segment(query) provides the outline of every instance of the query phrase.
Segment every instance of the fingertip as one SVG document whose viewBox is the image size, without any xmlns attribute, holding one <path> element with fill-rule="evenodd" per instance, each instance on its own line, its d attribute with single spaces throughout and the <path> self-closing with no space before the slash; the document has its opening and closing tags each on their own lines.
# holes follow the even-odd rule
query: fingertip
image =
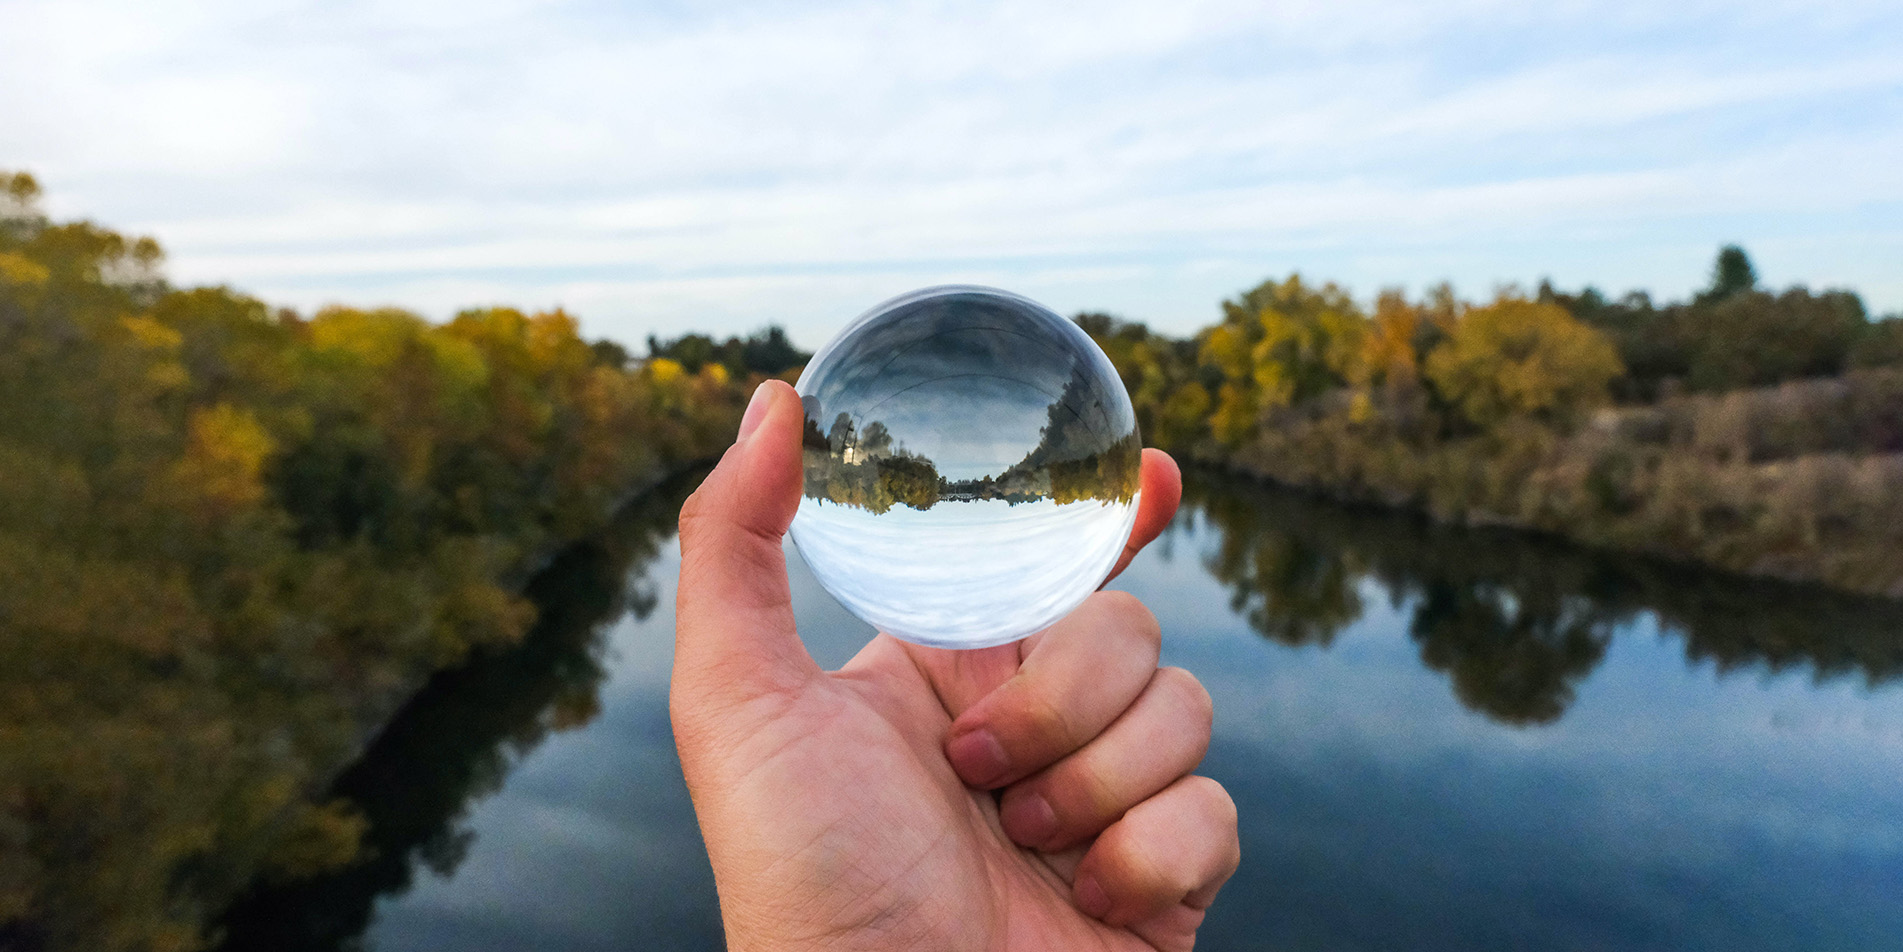
<svg viewBox="0 0 1903 952">
<path fill-rule="evenodd" d="M 1168 454 L 1156 449 L 1144 449 L 1140 471 L 1141 490 L 1136 513 L 1123 552 L 1105 579 L 1106 584 L 1122 573 L 1141 550 L 1160 535 L 1172 520 L 1179 506 L 1182 493 L 1180 469 Z"/>
<path fill-rule="evenodd" d="M 1158 531 L 1174 514 L 1180 503 L 1182 492 L 1181 468 L 1169 454 L 1159 449 L 1147 448 L 1143 451 L 1140 472 L 1145 514 L 1156 524 Z"/>
<path fill-rule="evenodd" d="M 778 530 L 783 533 L 797 505 L 802 477 L 800 434 L 805 417 L 803 406 L 792 386 L 778 379 L 770 379 L 759 387 L 756 398 L 767 405 L 759 413 L 759 422 L 744 442 L 746 472 L 744 482 L 746 489 L 773 498 L 785 511 Z"/>
<path fill-rule="evenodd" d="M 799 437 L 804 411 L 793 388 L 783 381 L 771 378 L 757 387 L 746 411 L 737 438 L 683 508 L 682 525 L 685 534 L 693 522 L 731 523 L 754 534 L 776 538 L 784 534 L 796 510 L 802 477 Z"/>
<path fill-rule="evenodd" d="M 772 394 L 768 386 L 769 381 L 764 381 L 753 391 L 743 415 L 736 438 L 736 443 L 744 443 L 757 428 L 772 402 Z"/>
<path fill-rule="evenodd" d="M 966 785 L 979 789 L 989 789 L 1004 779 L 1010 770 L 1009 757 L 1003 746 L 991 731 L 981 728 L 974 728 L 957 733 L 949 738 L 946 746 L 947 758 Z"/>
<path fill-rule="evenodd" d="M 750 401 L 741 429 L 739 439 L 745 440 L 759 431 L 759 425 L 772 415 L 784 413 L 788 408 L 801 406 L 797 392 L 791 384 L 777 378 L 768 378 L 757 387 Z"/>
</svg>

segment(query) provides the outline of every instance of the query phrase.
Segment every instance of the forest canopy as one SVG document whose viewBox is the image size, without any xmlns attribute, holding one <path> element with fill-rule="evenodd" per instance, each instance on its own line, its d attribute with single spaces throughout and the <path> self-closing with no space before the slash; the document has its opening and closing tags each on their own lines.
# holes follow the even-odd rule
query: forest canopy
<svg viewBox="0 0 1903 952">
<path fill-rule="evenodd" d="M 533 619 L 517 581 L 557 547 L 599 528 L 629 493 L 688 462 L 718 453 L 736 427 L 747 380 L 714 364 L 690 372 L 582 340 L 569 313 L 476 308 L 437 325 L 404 310 L 334 307 L 299 315 L 225 287 L 175 288 L 162 278 L 160 245 L 87 222 L 53 222 L 39 210 L 37 183 L 27 174 L 0 174 L 0 510 L 0 947 L 106 950 L 195 948 L 216 905 L 257 874 L 293 874 L 338 863 L 353 853 L 360 825 L 348 803 L 326 801 L 327 784 L 423 677 L 482 648 L 515 642 Z"/>
<path fill-rule="evenodd" d="M 778 376 L 802 367 L 812 355 L 793 346 L 780 326 L 772 325 L 743 337 L 730 337 L 720 342 L 705 334 L 689 333 L 665 342 L 650 334 L 647 339 L 649 362 L 664 360 L 678 364 L 685 373 L 700 373 L 707 365 L 719 365 L 731 376 L 761 375 Z"/>
</svg>

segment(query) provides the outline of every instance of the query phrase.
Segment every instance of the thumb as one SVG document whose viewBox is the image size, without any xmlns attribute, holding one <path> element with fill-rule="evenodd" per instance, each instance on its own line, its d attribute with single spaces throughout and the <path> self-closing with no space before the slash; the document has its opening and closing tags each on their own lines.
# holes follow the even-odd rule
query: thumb
<svg viewBox="0 0 1903 952">
<path fill-rule="evenodd" d="M 736 442 L 682 508 L 680 520 L 681 570 L 677 599 L 677 638 L 671 703 L 676 715 L 725 709 L 768 695 L 797 691 L 821 673 L 797 636 L 781 540 L 797 509 L 802 487 L 801 430 L 805 412 L 793 388 L 781 380 L 767 380 L 754 393 Z"/>
</svg>

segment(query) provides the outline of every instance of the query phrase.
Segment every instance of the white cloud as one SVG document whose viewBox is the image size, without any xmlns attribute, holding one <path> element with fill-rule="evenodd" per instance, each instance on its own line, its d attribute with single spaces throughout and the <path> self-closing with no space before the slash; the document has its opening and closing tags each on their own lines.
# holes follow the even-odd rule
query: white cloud
<svg viewBox="0 0 1903 952">
<path fill-rule="evenodd" d="M 182 280 L 235 282 L 276 301 L 390 301 L 445 315 L 466 294 L 536 306 L 561 301 L 617 336 L 793 319 L 808 343 L 896 282 L 975 278 L 1058 295 L 1054 306 L 1116 309 L 1186 329 L 1242 285 L 1295 267 L 1360 289 L 1452 278 L 1472 289 L 1551 273 L 1675 294 L 1696 283 L 1719 241 L 1743 240 L 1770 277 L 1861 286 L 1882 309 L 1903 306 L 1888 249 L 1903 243 L 1900 163 L 1903 16 L 1885 4 L 1451 3 L 796 4 L 651 10 L 530 2 L 170 5 L 15 1 L 0 39 L 0 88 L 34 92 L 0 99 L 0 164 L 30 166 L 48 181 L 53 209 L 160 235 Z"/>
</svg>

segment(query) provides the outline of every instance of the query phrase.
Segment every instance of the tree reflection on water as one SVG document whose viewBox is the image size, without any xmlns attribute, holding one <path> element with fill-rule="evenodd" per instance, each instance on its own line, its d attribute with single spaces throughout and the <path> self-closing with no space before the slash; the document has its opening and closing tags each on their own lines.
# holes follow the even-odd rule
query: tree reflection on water
<svg viewBox="0 0 1903 952">
<path fill-rule="evenodd" d="M 1498 722 L 1525 727 L 1562 718 L 1581 683 L 1601 664 L 1614 637 L 1647 616 L 1683 641 L 1687 662 L 1727 672 L 1805 670 L 1819 681 L 1853 676 L 1875 685 L 1903 673 L 1903 606 L 1603 554 L 1521 534 L 1443 527 L 1409 516 L 1336 506 L 1308 496 L 1204 471 L 1190 471 L 1179 529 L 1194 522 L 1204 527 L 1203 567 L 1230 592 L 1230 607 L 1250 628 L 1280 645 L 1327 647 L 1383 598 L 1400 614 L 1426 668 L 1445 674 L 1463 705 Z M 591 722 L 599 709 L 606 631 L 625 612 L 644 618 L 657 607 L 658 582 L 644 571 L 672 536 L 676 512 L 694 480 L 677 481 L 629 510 L 610 533 L 567 554 L 529 586 L 542 621 L 521 647 L 436 677 L 337 784 L 335 793 L 358 804 L 369 823 L 362 860 L 336 874 L 295 883 L 260 883 L 223 919 L 227 949 L 328 950 L 360 947 L 379 898 L 406 892 L 422 870 L 448 876 L 471 847 L 470 810 L 500 786 L 523 756 L 557 731 Z M 671 926 L 669 946 L 717 948 L 721 940 L 711 911 L 705 923 Z M 655 777 L 627 776 L 627 784 L 656 784 Z M 678 836 L 695 837 L 691 823 L 681 822 Z"/>
<path fill-rule="evenodd" d="M 1195 471 L 1187 481 L 1184 505 L 1221 534 L 1203 564 L 1231 592 L 1231 608 L 1263 636 L 1285 645 L 1327 645 L 1363 615 L 1370 592 L 1385 591 L 1395 607 L 1409 614 L 1409 632 L 1426 666 L 1449 675 L 1455 694 L 1468 708 L 1505 723 L 1537 726 L 1562 717 L 1578 685 L 1603 659 L 1615 631 L 1651 613 L 1662 631 L 1683 637 L 1688 662 L 1712 661 L 1719 671 L 1809 669 L 1817 681 L 1856 675 L 1872 686 L 1903 673 L 1903 605 L 1800 586 L 1739 578 L 1677 565 L 1595 551 L 1523 533 L 1439 526 L 1420 517 L 1327 504 L 1310 496 L 1208 471 Z"/>
<path fill-rule="evenodd" d="M 464 821 L 471 805 L 502 786 L 513 764 L 555 732 L 586 725 L 598 714 L 606 631 L 624 614 L 644 619 L 659 605 L 658 583 L 643 571 L 672 536 L 679 507 L 700 479 L 697 473 L 670 481 L 629 507 L 597 538 L 568 550 L 531 582 L 525 592 L 539 612 L 537 625 L 516 650 L 480 657 L 465 667 L 439 674 L 399 714 L 355 765 L 339 777 L 333 793 L 358 805 L 368 822 L 360 861 L 336 873 L 303 882 L 257 884 L 224 917 L 225 949 L 326 950 L 354 947 L 370 923 L 377 898 L 407 891 L 420 867 L 446 877 L 455 871 L 474 840 Z"/>
</svg>

